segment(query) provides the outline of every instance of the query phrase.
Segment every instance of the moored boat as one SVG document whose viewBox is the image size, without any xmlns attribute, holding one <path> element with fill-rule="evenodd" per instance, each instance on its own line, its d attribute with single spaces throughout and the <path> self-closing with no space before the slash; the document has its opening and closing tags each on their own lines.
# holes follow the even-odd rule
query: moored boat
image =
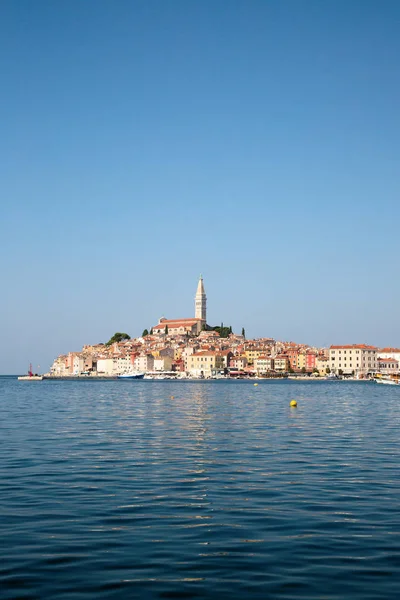
<svg viewBox="0 0 400 600">
<path fill-rule="evenodd" d="M 42 375 L 34 374 L 32 370 L 32 364 L 30 364 L 29 367 L 28 374 L 23 376 L 19 376 L 18 379 L 20 381 L 39 381 L 43 380 L 43 376 Z"/>
<path fill-rule="evenodd" d="M 146 373 L 134 372 L 127 372 L 129 373 L 124 373 L 120 375 L 118 375 L 118 379 L 143 379 L 145 374 Z"/>
<path fill-rule="evenodd" d="M 374 381 L 379 384 L 390 385 L 399 385 L 399 381 L 394 379 L 386 378 L 380 377 L 382 378 L 375 378 Z"/>
</svg>

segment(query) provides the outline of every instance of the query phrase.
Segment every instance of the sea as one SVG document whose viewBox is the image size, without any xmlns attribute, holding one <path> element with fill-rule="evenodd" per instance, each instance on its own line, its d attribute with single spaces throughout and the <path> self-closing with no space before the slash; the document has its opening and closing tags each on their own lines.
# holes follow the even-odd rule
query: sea
<svg viewBox="0 0 400 600">
<path fill-rule="evenodd" d="M 258 599 L 357 600 L 398 599 L 400 590 L 400 386 L 379 386 L 371 382 L 259 381 L 257 387 L 250 381 L 60 381 L 20 382 L 14 377 L 1 377 L 0 386 L 0 600 L 173 599 Z M 290 400 L 297 399 L 297 408 L 290 408 Z"/>
</svg>

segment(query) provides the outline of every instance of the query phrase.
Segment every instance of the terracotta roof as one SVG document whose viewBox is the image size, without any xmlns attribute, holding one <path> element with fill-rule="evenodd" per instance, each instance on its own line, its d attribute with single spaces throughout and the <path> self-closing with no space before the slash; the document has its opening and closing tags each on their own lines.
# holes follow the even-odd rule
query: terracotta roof
<svg viewBox="0 0 400 600">
<path fill-rule="evenodd" d="M 199 319 L 181 319 L 175 321 L 171 320 L 167 320 L 153 327 L 153 331 L 156 330 L 161 329 L 165 329 L 166 325 L 169 328 L 174 328 L 192 326 L 196 324 L 201 320 Z"/>
<path fill-rule="evenodd" d="M 197 357 L 206 356 L 217 356 L 222 357 L 222 353 L 218 351 L 203 351 L 205 352 L 200 352 L 194 353 L 190 356 L 199 356 Z"/>
<path fill-rule="evenodd" d="M 364 344 L 351 344 L 349 345 L 332 345 L 331 344 L 330 349 L 362 349 L 367 350 L 365 349 L 372 350 L 378 350 L 377 347 L 372 346 Z"/>
</svg>

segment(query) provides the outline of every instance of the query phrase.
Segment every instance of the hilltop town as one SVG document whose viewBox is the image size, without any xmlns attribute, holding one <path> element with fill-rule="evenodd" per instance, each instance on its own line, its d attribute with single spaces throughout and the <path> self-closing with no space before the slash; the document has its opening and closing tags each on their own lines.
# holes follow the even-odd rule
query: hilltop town
<svg viewBox="0 0 400 600">
<path fill-rule="evenodd" d="M 207 323 L 207 301 L 203 279 L 200 275 L 195 300 L 195 316 L 190 318 L 172 319 L 161 318 L 157 324 L 137 338 L 130 338 L 128 334 L 116 333 L 107 344 L 85 345 L 82 350 L 58 356 L 54 361 L 48 375 L 52 377 L 88 376 L 95 377 L 112 377 L 131 372 L 145 372 L 150 377 L 210 378 L 214 377 L 280 377 L 285 375 L 323 377 L 332 374 L 364 378 L 379 373 L 390 375 L 399 374 L 400 348 L 379 348 L 365 344 L 333 345 L 329 348 L 320 348 L 293 342 L 277 341 L 271 338 L 246 339 L 244 328 L 240 334 L 233 333 L 231 327 L 210 327 Z"/>
</svg>

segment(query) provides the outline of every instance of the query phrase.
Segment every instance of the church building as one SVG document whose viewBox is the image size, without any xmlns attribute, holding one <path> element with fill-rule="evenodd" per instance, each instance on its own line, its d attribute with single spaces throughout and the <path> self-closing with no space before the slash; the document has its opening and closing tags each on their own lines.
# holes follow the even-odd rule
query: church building
<svg viewBox="0 0 400 600">
<path fill-rule="evenodd" d="M 206 324 L 206 297 L 202 275 L 200 277 L 195 298 L 195 317 L 182 319 L 171 319 L 161 318 L 158 324 L 152 328 L 154 334 L 164 334 L 167 327 L 168 335 L 183 335 L 187 334 L 192 335 L 198 335 Z"/>
</svg>

